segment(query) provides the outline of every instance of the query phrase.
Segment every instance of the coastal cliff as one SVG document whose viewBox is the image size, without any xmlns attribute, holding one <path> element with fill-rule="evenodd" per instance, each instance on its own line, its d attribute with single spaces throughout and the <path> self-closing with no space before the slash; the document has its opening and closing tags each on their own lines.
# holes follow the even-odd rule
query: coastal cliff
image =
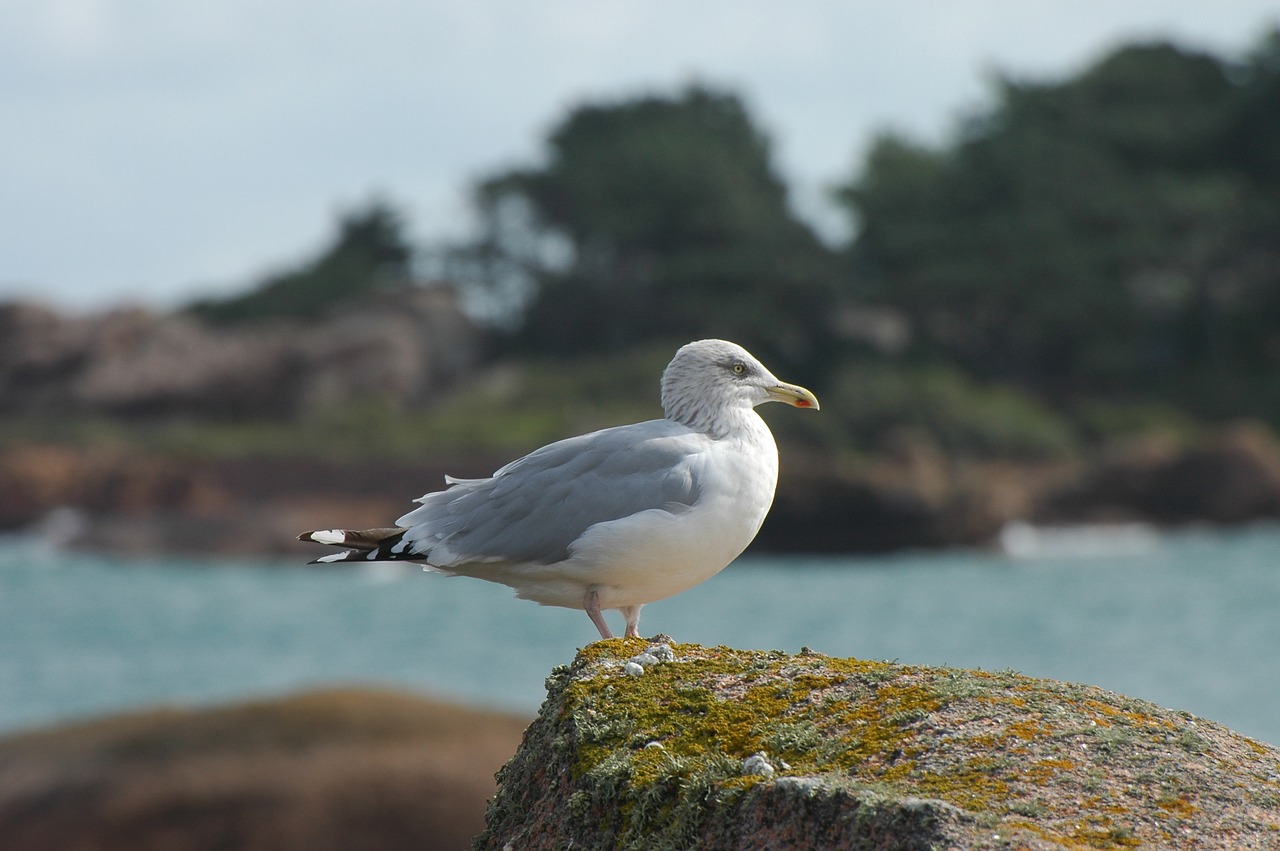
<svg viewBox="0 0 1280 851">
<path fill-rule="evenodd" d="M 626 638 L 594 643 L 548 680 L 548 697 L 517 753 L 502 771 L 477 849 L 625 848 L 702 849 L 933 848 L 1268 848 L 1280 845 L 1280 751 L 1193 716 L 1088 686 L 1026 677 L 1012 672 L 971 671 L 830 658 L 803 650 L 799 655 L 670 644 L 660 637 L 650 642 Z"/>
</svg>

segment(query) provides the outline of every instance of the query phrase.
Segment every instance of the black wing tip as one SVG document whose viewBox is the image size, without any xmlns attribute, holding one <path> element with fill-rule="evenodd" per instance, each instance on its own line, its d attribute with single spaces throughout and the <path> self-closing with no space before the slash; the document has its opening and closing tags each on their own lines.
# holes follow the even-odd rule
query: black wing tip
<svg viewBox="0 0 1280 851">
<path fill-rule="evenodd" d="M 306 564 L 319 564 L 358 561 L 417 561 L 424 557 L 402 541 L 406 528 L 391 527 L 354 532 L 349 530 L 315 530 L 301 533 L 297 540 L 344 548 L 340 552 L 332 553 L 311 560 Z"/>
</svg>

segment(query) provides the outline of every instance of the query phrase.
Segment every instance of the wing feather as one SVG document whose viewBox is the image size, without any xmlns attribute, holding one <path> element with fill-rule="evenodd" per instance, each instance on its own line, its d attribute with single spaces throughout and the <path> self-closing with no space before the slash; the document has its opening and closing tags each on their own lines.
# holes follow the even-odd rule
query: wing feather
<svg viewBox="0 0 1280 851">
<path fill-rule="evenodd" d="M 693 505 L 698 497 L 699 460 L 710 438 L 668 420 L 657 420 L 590 433 L 550 444 L 501 468 L 489 479 L 452 479 L 447 490 L 426 494 L 417 501 L 422 505 L 397 520 L 411 549 L 432 564 L 446 568 L 467 562 L 554 563 L 568 558 L 570 546 L 592 525 L 655 509 L 677 512 Z"/>
</svg>

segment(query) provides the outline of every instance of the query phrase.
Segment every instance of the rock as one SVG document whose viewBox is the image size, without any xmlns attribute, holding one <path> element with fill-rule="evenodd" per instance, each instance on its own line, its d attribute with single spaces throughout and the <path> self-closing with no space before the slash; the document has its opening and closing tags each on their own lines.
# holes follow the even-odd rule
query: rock
<svg viewBox="0 0 1280 851">
<path fill-rule="evenodd" d="M 229 499 L 217 483 L 194 467 L 176 458 L 115 451 L 89 451 L 56 445 L 18 444 L 0 448 L 0 529 L 20 528 L 35 523 L 59 507 L 73 507 L 93 516 L 108 513 L 116 517 L 137 518 L 161 509 L 173 514 L 198 515 L 225 505 Z"/>
<path fill-rule="evenodd" d="M 1263 428 L 1241 425 L 1226 430 L 1200 446 L 1191 448 L 1154 471 L 1151 493 L 1151 511 L 1159 518 L 1172 522 L 1205 521 L 1225 524 L 1280 517 L 1280 446 L 1269 432 Z"/>
<path fill-rule="evenodd" d="M 1240 424 L 1185 449 L 1143 443 L 1112 454 L 1084 472 L 1077 480 L 1063 487 L 1046 492 L 1035 512 L 1036 519 L 1043 522 L 1146 521 L 1161 524 L 1200 522 L 1226 524 L 1280 518 L 1280 442 L 1262 426 Z"/>
<path fill-rule="evenodd" d="M 763 752 L 757 752 L 743 761 L 742 766 L 742 773 L 747 774 L 759 775 L 766 777 L 772 776 L 775 772 L 775 768 L 769 761 L 767 755 Z"/>
<path fill-rule="evenodd" d="M 323 851 L 327 849 L 461 849 L 482 828 L 485 799 L 494 791 L 493 772 L 515 749 L 527 720 L 491 712 L 467 709 L 400 693 L 348 689 L 310 693 L 285 699 L 200 710 L 159 710 L 108 718 L 0 739 L 0 833 L 5 848 L 32 851 L 79 848 L 113 851 L 236 849 L 243 851 Z"/>
<path fill-rule="evenodd" d="M 852 473 L 806 459 L 797 459 L 783 465 L 775 501 L 754 546 L 756 551 L 797 552 L 883 552 L 906 548 L 983 545 L 993 539 L 1006 522 L 1024 513 L 1032 489 L 1029 483 L 1039 472 L 1029 467 L 1021 476 L 1005 465 L 952 463 L 943 458 L 925 469 L 914 459 L 910 466 L 890 460 Z"/>
<path fill-rule="evenodd" d="M 73 530 L 60 529 L 56 537 L 60 544 L 123 554 L 186 553 L 256 556 L 266 555 L 315 556 L 315 548 L 295 541 L 299 529 L 346 523 L 368 527 L 381 525 L 410 507 L 409 496 L 444 478 L 446 470 L 460 474 L 480 474 L 501 465 L 489 459 L 457 459 L 449 466 L 363 459 L 357 462 L 303 458 L 206 458 L 36 444 L 16 444 L 0 448 L 0 530 L 43 530 L 50 515 L 70 509 L 78 516 Z"/>
<path fill-rule="evenodd" d="M 279 414 L 286 410 L 289 396 L 281 393 L 294 369 L 287 334 L 278 328 L 256 329 L 252 334 L 217 331 L 183 315 L 170 316 L 139 309 L 122 309 L 89 316 L 62 316 L 35 305 L 13 304 L 0 307 L 0 337 L 7 341 L 0 351 L 0 395 L 5 413 L 18 414 L 96 413 L 133 416 L 172 414 L 242 415 L 252 411 Z"/>
<path fill-rule="evenodd" d="M 0 412 L 19 415 L 94 414 L 129 417 L 200 416 L 264 418 L 299 415 L 342 404 L 375 402 L 405 407 L 421 405 L 430 395 L 471 368 L 479 358 L 478 333 L 462 312 L 454 290 L 424 287 L 380 294 L 312 322 L 274 321 L 215 328 L 185 314 L 162 314 L 140 309 L 120 309 L 89 316 L 63 316 L 39 305 L 16 303 L 0 305 Z"/>
<path fill-rule="evenodd" d="M 546 701 L 517 753 L 499 774 L 499 789 L 474 847 L 479 850 L 623 847 L 726 849 L 927 848 L 1265 848 L 1280 845 L 1280 751 L 1207 721 L 1088 686 L 996 673 L 764 652 L 676 645 L 674 662 L 654 666 L 638 679 L 622 674 L 625 661 L 645 647 L 638 639 L 613 639 L 588 645 L 571 665 L 552 672 Z"/>
<path fill-rule="evenodd" d="M 478 332 L 462 312 L 454 289 L 423 287 L 364 299 L 357 308 L 340 311 L 313 325 L 297 341 L 300 358 L 295 396 L 299 412 L 316 411 L 355 401 L 379 401 L 403 408 L 421 407 L 442 387 L 469 373 L 479 360 Z"/>
</svg>

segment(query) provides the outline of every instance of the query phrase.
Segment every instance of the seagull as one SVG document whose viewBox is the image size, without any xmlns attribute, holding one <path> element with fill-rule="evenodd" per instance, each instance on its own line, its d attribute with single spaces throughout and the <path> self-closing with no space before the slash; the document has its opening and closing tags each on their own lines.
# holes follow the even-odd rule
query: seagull
<svg viewBox="0 0 1280 851">
<path fill-rule="evenodd" d="M 363 530 L 330 529 L 305 532 L 298 539 L 346 548 L 310 563 L 405 561 L 422 563 L 427 571 L 478 578 L 510 586 L 520 598 L 546 605 L 585 610 L 604 640 L 613 637 L 602 611 L 620 609 L 626 621 L 625 636 L 637 638 L 641 607 L 684 591 L 713 577 L 741 554 L 756 535 L 772 503 L 778 474 L 778 453 L 774 438 L 754 407 L 772 401 L 818 410 L 818 399 L 808 389 L 780 381 L 743 347 L 729 341 L 708 339 L 681 346 L 660 379 L 664 418 L 605 429 L 554 442 L 502 467 L 489 478 L 463 479 L 445 476 L 446 488 L 417 498 L 418 507 L 399 518 L 394 527 Z"/>
</svg>

